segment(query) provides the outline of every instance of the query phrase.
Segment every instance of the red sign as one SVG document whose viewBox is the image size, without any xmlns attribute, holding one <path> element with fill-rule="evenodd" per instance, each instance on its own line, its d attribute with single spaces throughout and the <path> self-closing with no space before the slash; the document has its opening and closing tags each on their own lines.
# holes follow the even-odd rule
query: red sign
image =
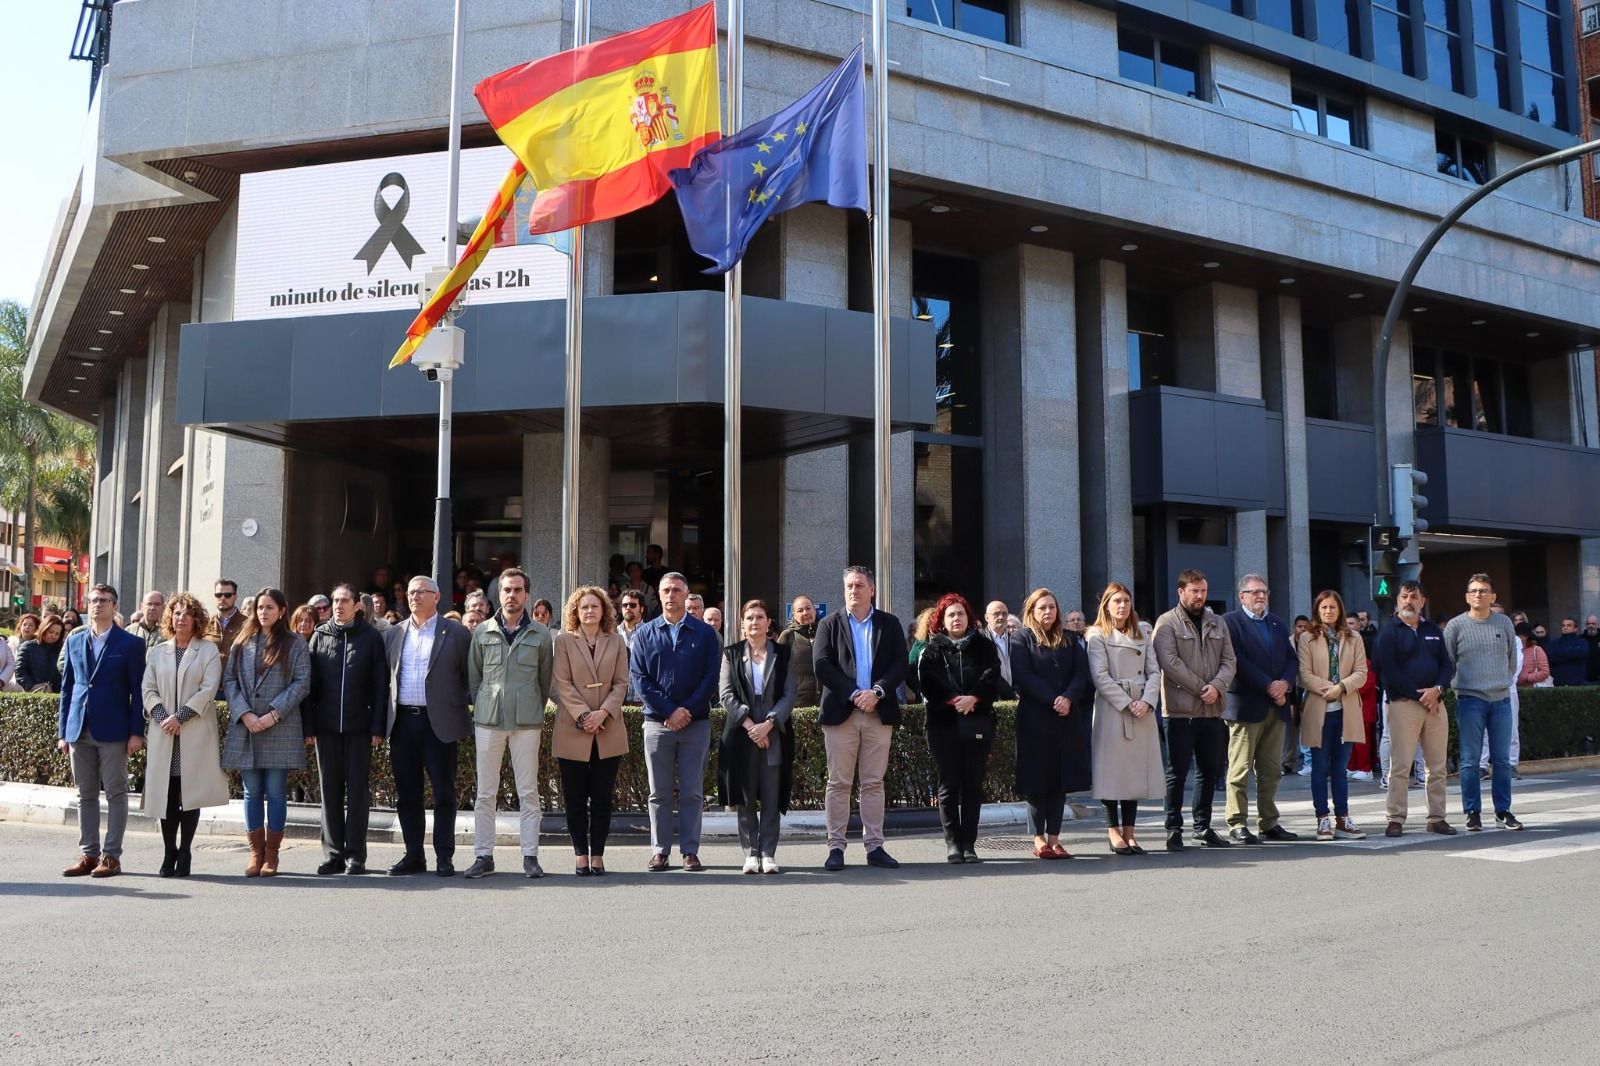
<svg viewBox="0 0 1600 1066">
<path fill-rule="evenodd" d="M 34 563 L 36 568 L 42 567 L 55 572 L 64 572 L 68 569 L 71 554 L 67 549 L 44 546 L 35 546 L 34 551 Z"/>
</svg>

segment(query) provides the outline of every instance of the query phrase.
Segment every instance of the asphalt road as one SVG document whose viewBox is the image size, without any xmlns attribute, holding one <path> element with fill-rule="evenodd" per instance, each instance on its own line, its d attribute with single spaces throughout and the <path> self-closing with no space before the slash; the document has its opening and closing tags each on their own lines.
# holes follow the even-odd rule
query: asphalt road
<svg viewBox="0 0 1600 1066">
<path fill-rule="evenodd" d="M 741 876 L 735 847 L 707 847 L 705 873 L 644 874 L 644 847 L 611 848 L 606 880 L 572 878 L 565 851 L 546 845 L 544 881 L 503 872 L 478 883 L 422 877 L 315 878 L 316 844 L 293 842 L 277 880 L 245 882 L 243 846 L 202 838 L 191 880 L 158 880 L 159 837 L 130 833 L 124 877 L 98 883 L 58 876 L 75 854 L 75 830 L 7 823 L 0 835 L 0 1063 L 316 1063 L 589 1061 L 714 1062 L 760 1061 L 1090 1063 L 1599 1063 L 1600 971 L 1593 946 L 1600 879 L 1600 772 L 1520 781 L 1515 808 L 1530 828 L 1439 838 L 1413 829 L 1398 841 L 1381 840 L 1381 801 L 1365 787 L 1353 811 L 1376 840 L 1115 857 L 1087 822 L 1068 832 L 1074 862 L 1039 863 L 1017 836 L 982 841 L 983 866 L 947 867 L 941 842 L 926 836 L 891 840 L 900 871 L 868 870 L 853 845 L 845 874 L 822 873 L 820 844 L 784 844 L 782 877 Z M 1310 808 L 1294 798 L 1289 827 L 1310 831 Z M 514 849 L 499 850 L 502 872 L 517 866 Z M 386 846 L 373 851 L 373 866 L 399 856 Z"/>
</svg>

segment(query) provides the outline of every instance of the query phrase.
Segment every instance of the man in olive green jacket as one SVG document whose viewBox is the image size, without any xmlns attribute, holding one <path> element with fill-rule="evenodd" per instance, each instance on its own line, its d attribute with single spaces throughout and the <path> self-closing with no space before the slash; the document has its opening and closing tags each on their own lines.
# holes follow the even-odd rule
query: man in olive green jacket
<svg viewBox="0 0 1600 1066">
<path fill-rule="evenodd" d="M 524 875 L 531 879 L 544 876 L 537 857 L 541 812 L 537 781 L 540 737 L 553 670 L 552 633 L 525 611 L 529 594 L 527 574 L 519 568 L 509 568 L 499 575 L 501 609 L 473 630 L 468 664 L 469 686 L 474 707 L 477 788 L 474 823 L 475 861 L 465 875 L 470 880 L 493 874 L 497 800 L 505 750 L 510 749 L 520 809 L 520 836 Z"/>
</svg>

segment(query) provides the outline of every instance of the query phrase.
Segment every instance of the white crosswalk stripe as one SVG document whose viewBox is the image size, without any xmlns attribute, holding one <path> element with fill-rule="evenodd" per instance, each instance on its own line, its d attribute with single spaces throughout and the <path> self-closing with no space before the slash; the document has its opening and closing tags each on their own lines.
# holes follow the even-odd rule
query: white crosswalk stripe
<svg viewBox="0 0 1600 1066">
<path fill-rule="evenodd" d="M 1517 843 L 1456 853 L 1453 857 L 1480 859 L 1492 861 L 1519 863 L 1566 856 L 1593 850 L 1600 850 L 1600 832 L 1592 832 L 1563 837 L 1527 840 Z M 1585 816 L 1592 819 L 1593 813 Z"/>
</svg>

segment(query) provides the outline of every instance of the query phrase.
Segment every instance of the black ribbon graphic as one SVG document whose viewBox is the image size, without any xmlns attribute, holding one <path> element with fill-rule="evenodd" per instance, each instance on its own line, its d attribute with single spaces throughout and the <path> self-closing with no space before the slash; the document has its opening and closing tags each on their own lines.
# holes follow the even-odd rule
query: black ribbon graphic
<svg viewBox="0 0 1600 1066">
<path fill-rule="evenodd" d="M 392 172 L 382 178 L 374 195 L 374 213 L 380 225 L 353 258 L 366 261 L 369 276 L 388 247 L 392 245 L 409 270 L 414 257 L 423 254 L 424 250 L 403 224 L 409 208 L 409 189 L 403 174 Z M 384 201 L 383 192 L 389 188 L 397 188 L 401 193 L 392 207 Z"/>
</svg>

